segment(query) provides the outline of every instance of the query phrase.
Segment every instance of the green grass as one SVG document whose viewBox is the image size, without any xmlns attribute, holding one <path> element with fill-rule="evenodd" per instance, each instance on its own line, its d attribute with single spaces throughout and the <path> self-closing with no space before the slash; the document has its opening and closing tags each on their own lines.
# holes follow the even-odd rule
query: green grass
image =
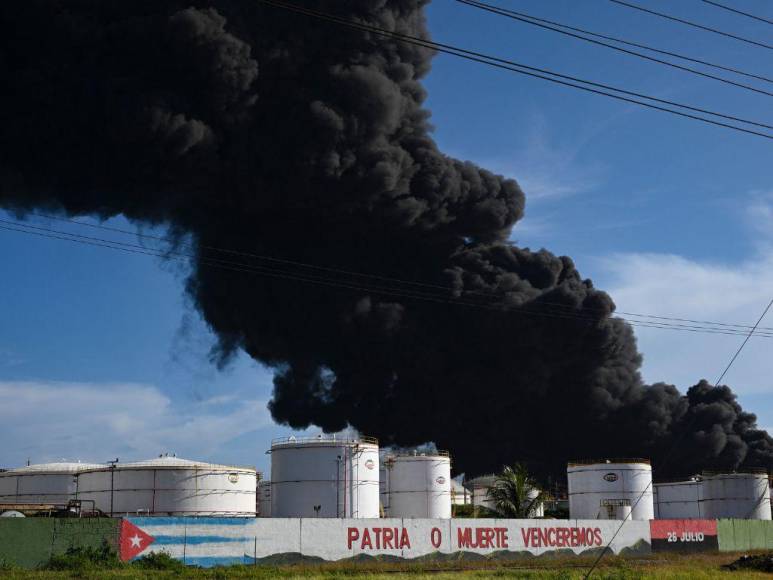
<svg viewBox="0 0 773 580">
<path fill-rule="evenodd" d="M 336 578 L 355 580 L 452 580 L 494 578 L 500 579 L 521 578 L 569 580 L 583 578 L 593 560 L 586 558 L 558 557 L 536 561 L 514 562 L 459 562 L 411 564 L 393 564 L 379 563 L 355 564 L 351 563 L 265 567 L 259 566 L 234 566 L 207 570 L 181 567 L 177 562 L 163 556 L 140 560 L 130 564 L 115 564 L 108 561 L 100 561 L 98 556 L 79 553 L 90 561 L 84 566 L 77 557 L 71 561 L 73 569 L 26 571 L 10 568 L 0 571 L 1 580 L 62 580 L 73 578 L 93 580 L 178 579 L 184 578 L 221 580 L 230 579 L 283 579 L 328 580 Z M 720 567 L 737 559 L 740 554 L 719 553 L 715 554 L 688 555 L 656 554 L 633 558 L 607 557 L 592 577 L 605 580 L 632 579 L 683 580 L 721 578 L 725 580 L 752 578 L 772 578 L 764 573 L 726 571 Z"/>
</svg>

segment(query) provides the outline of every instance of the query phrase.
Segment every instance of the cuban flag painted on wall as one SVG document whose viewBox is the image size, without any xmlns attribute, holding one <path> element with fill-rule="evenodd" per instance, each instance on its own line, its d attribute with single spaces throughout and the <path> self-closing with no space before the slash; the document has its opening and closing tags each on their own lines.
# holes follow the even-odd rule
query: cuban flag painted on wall
<svg viewBox="0 0 773 580">
<path fill-rule="evenodd" d="M 252 547 L 255 535 L 248 533 L 247 529 L 253 520 L 249 518 L 215 518 L 132 517 L 122 520 L 120 542 L 120 556 L 123 561 L 130 561 L 154 552 L 164 552 L 188 565 L 206 567 L 254 562 L 254 555 L 245 553 L 248 545 Z"/>
</svg>

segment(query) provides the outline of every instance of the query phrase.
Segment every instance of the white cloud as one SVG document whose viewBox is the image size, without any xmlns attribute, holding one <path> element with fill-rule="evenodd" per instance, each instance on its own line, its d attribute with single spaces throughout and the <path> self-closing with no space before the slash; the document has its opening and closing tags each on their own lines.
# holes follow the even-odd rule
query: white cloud
<svg viewBox="0 0 773 580">
<path fill-rule="evenodd" d="M 773 192 L 752 192 L 735 215 L 747 225 L 755 249 L 748 258 L 735 262 L 722 262 L 694 259 L 672 254 L 640 253 L 616 254 L 602 260 L 600 270 L 595 277 L 600 286 L 606 289 L 616 302 L 619 311 L 752 326 L 773 297 Z M 647 382 L 665 381 L 685 389 L 703 378 L 713 382 L 717 380 L 744 339 L 744 335 L 733 336 L 637 327 L 636 332 L 640 351 L 644 355 L 643 374 Z M 773 393 L 773 359 L 770 355 L 773 338 L 752 337 L 721 382 L 732 386 L 742 399 L 747 396 L 763 424 L 770 424 L 773 419 L 773 398 L 765 396 Z M 760 324 L 760 329 L 773 334 L 773 308 Z M 681 322 L 687 325 L 699 325 L 688 322 Z"/>
<path fill-rule="evenodd" d="M 746 206 L 744 212 L 744 217 L 753 230 L 760 235 L 763 247 L 769 245 L 773 240 L 773 191 L 755 191 L 751 193 L 751 200 Z"/>
<path fill-rule="evenodd" d="M 724 264 L 693 260 L 671 254 L 617 254 L 602 261 L 603 285 L 613 297 L 620 311 L 746 325 L 753 325 L 773 296 L 773 251 L 762 252 L 741 263 Z M 636 329 L 640 350 L 644 356 L 643 374 L 648 382 L 661 381 L 672 382 L 685 389 L 703 377 L 713 382 L 718 378 L 745 337 L 643 328 Z M 773 358 L 769 355 L 773 339 L 752 338 L 723 381 L 740 393 L 773 393 Z M 761 325 L 773 327 L 773 311 Z"/>
<path fill-rule="evenodd" d="M 524 146 L 511 155 L 480 160 L 483 166 L 493 171 L 516 179 L 526 194 L 529 203 L 536 203 L 542 200 L 561 198 L 593 190 L 602 183 L 606 171 L 603 165 L 582 163 L 578 159 L 587 142 L 596 134 L 596 130 L 586 136 L 576 136 L 570 145 L 558 145 L 550 141 L 546 119 L 534 114 Z"/>
<path fill-rule="evenodd" d="M 214 459 L 228 442 L 272 424 L 264 400 L 239 400 L 236 405 L 226 406 L 226 398 L 181 409 L 155 386 L 121 383 L 110 384 L 35 382 L 0 382 L 0 464 L 17 465 L 30 458 L 35 462 L 56 460 L 64 458 L 92 461 L 105 461 L 118 456 L 125 460 L 149 458 L 167 450 L 196 459 Z"/>
</svg>

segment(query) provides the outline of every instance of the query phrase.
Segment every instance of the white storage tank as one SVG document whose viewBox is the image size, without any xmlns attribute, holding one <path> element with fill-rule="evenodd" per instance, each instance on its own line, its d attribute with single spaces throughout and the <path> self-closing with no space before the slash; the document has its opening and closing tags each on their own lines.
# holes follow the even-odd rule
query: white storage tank
<svg viewBox="0 0 773 580">
<path fill-rule="evenodd" d="M 750 471 L 743 473 L 724 473 L 704 472 L 703 477 L 703 510 L 705 517 L 711 519 L 730 518 L 764 520 L 771 520 L 771 510 L 770 491 L 767 473 L 763 471 L 756 472 Z"/>
<path fill-rule="evenodd" d="M 389 501 L 385 506 L 386 517 L 423 518 L 433 518 L 447 519 L 451 517 L 451 462 L 449 453 L 440 451 L 429 454 L 415 452 L 388 456 L 384 461 L 385 473 L 385 490 Z"/>
<path fill-rule="evenodd" d="M 377 439 L 362 437 L 342 437 L 334 435 L 321 435 L 314 437 L 289 437 L 273 440 L 271 448 L 271 517 L 379 518 L 379 450 Z"/>
<path fill-rule="evenodd" d="M 619 459 L 599 461 L 572 461 L 567 466 L 570 519 L 617 519 L 650 520 L 654 518 L 654 508 L 652 484 L 652 471 L 650 461 L 643 459 Z"/>
<path fill-rule="evenodd" d="M 465 482 L 467 488 L 471 490 L 471 502 L 473 506 L 482 507 L 496 513 L 496 507 L 494 502 L 489 496 L 488 492 L 491 487 L 495 485 L 497 476 L 496 474 L 490 474 L 477 477 Z M 538 503 L 529 517 L 538 518 L 544 517 L 544 503 Z M 539 495 L 540 491 L 536 488 L 531 488 L 527 495 L 528 500 L 533 500 Z"/>
<path fill-rule="evenodd" d="M 182 459 L 172 456 L 165 455 L 151 460 L 132 463 L 119 463 L 99 469 L 81 472 L 78 478 L 78 499 L 94 501 L 97 509 L 109 515 L 192 516 L 219 516 L 254 517 L 256 509 L 256 488 L 257 474 L 254 468 L 226 466 Z"/>
<path fill-rule="evenodd" d="M 65 505 L 76 498 L 77 490 L 77 475 L 84 470 L 106 467 L 104 465 L 73 462 L 58 462 L 27 466 L 0 472 L 0 503 L 11 504 L 52 504 Z"/>
<path fill-rule="evenodd" d="M 258 516 L 262 518 L 271 517 L 271 480 L 262 480 L 258 482 L 257 496 L 258 494 Z"/>
<path fill-rule="evenodd" d="M 655 483 L 653 487 L 653 496 L 655 515 L 655 519 L 704 519 L 702 497 L 702 485 L 700 478 L 696 477 L 689 480 L 682 481 Z"/>
</svg>

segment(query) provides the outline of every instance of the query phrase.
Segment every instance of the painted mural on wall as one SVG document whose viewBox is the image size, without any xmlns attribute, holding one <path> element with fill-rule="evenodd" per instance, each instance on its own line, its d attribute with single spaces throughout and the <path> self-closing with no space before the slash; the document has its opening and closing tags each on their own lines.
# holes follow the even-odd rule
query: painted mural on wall
<svg viewBox="0 0 773 580">
<path fill-rule="evenodd" d="M 693 519 L 672 520 L 652 520 L 650 524 L 652 551 L 693 552 L 718 551 L 719 547 L 716 520 Z"/>
<path fill-rule="evenodd" d="M 154 552 L 164 551 L 188 564 L 204 567 L 237 563 L 260 564 L 378 559 L 391 561 L 456 558 L 471 559 L 504 559 L 527 558 L 556 553 L 596 554 L 611 542 L 611 550 L 618 554 L 648 553 L 650 549 L 650 522 L 627 521 L 615 537 L 621 522 L 592 520 L 520 520 L 486 519 L 433 520 L 421 519 L 305 519 L 179 518 L 133 517 L 123 520 L 121 540 L 121 558 L 127 561 Z"/>
</svg>

